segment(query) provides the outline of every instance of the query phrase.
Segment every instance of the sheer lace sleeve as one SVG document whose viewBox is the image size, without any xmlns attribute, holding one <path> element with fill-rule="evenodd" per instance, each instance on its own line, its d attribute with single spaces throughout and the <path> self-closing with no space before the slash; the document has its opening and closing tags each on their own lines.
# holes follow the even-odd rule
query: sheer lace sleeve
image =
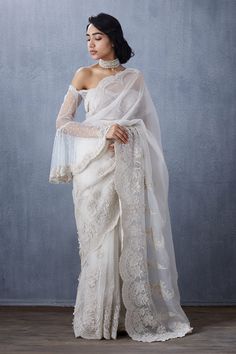
<svg viewBox="0 0 236 354">
<path fill-rule="evenodd" d="M 56 128 L 65 134 L 68 134 L 74 136 L 89 138 L 98 137 L 103 137 L 107 130 L 107 126 L 103 126 L 99 127 L 91 125 L 85 124 L 75 121 L 75 115 L 78 107 L 82 100 L 82 97 L 77 89 L 73 85 L 69 85 L 68 90 L 64 97 L 64 99 L 56 119 Z"/>
<path fill-rule="evenodd" d="M 82 122 L 75 121 L 75 117 L 77 109 L 82 99 L 82 97 L 77 89 L 72 85 L 70 85 L 64 97 L 64 99 L 56 119 L 56 132 L 54 140 L 49 178 L 49 183 L 67 183 L 72 182 L 73 174 L 82 171 L 92 159 L 93 159 L 104 149 L 106 149 L 109 142 L 106 138 L 106 134 L 111 124 L 102 123 L 95 126 L 90 124 L 85 120 Z"/>
</svg>

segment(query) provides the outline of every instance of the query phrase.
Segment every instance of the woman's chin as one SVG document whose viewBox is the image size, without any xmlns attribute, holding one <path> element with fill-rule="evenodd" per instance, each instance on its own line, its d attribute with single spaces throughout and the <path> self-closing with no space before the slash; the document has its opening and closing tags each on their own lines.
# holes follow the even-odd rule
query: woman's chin
<svg viewBox="0 0 236 354">
<path fill-rule="evenodd" d="M 98 59 L 98 57 L 97 53 L 93 54 L 90 54 L 91 58 L 94 59 Z"/>
</svg>

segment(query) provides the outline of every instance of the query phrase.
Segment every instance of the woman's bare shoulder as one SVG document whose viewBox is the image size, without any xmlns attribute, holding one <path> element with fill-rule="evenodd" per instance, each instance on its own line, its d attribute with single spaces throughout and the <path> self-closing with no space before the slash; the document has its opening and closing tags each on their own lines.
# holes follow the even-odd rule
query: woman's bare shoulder
<svg viewBox="0 0 236 354">
<path fill-rule="evenodd" d="M 72 77 L 71 85 L 72 85 L 78 90 L 80 90 L 86 88 L 86 82 L 91 78 L 93 71 L 92 72 L 92 67 L 79 67 L 74 74 L 73 79 Z"/>
</svg>

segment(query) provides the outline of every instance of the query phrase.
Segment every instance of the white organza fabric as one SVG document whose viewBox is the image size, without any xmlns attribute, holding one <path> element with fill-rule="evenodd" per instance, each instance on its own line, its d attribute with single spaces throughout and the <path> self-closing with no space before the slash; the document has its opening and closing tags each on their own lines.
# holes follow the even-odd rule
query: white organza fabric
<svg viewBox="0 0 236 354">
<path fill-rule="evenodd" d="M 75 336 L 91 339 L 111 338 L 116 339 L 118 330 L 125 329 L 132 339 L 145 342 L 162 341 L 186 335 L 194 330 L 180 305 L 180 298 L 168 203 L 168 172 L 163 153 L 158 115 L 141 72 L 133 67 L 102 79 L 95 88 L 79 91 L 70 85 L 57 118 L 57 128 L 53 149 L 49 181 L 53 183 L 73 182 L 72 192 L 78 236 L 81 266 L 72 323 Z M 109 140 L 105 138 L 107 130 L 114 123 L 125 125 L 129 135 L 129 140 L 127 144 L 114 143 L 115 152 L 108 150 Z M 86 117 L 82 123 L 75 122 L 75 112 L 83 97 Z"/>
</svg>

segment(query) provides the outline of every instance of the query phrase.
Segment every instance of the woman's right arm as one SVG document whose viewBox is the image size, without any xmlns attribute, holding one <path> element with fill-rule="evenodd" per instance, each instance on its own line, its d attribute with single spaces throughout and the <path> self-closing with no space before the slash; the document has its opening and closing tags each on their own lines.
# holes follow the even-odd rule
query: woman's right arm
<svg viewBox="0 0 236 354">
<path fill-rule="evenodd" d="M 78 107 L 82 100 L 82 96 L 79 92 L 80 89 L 82 89 L 84 80 L 87 78 L 86 70 L 83 68 L 79 68 L 74 75 L 74 76 L 65 95 L 58 114 L 56 120 L 56 129 L 64 133 L 69 135 L 88 138 L 99 137 L 103 137 L 106 133 L 109 128 L 108 126 L 100 127 L 89 125 L 84 125 L 79 122 L 75 121 L 75 115 Z"/>
<path fill-rule="evenodd" d="M 84 83 L 88 80 L 90 73 L 87 68 L 79 68 L 75 73 L 64 99 L 59 111 L 58 115 L 56 119 L 56 128 L 64 133 L 69 135 L 88 138 L 97 137 L 103 137 L 105 133 L 106 139 L 111 139 L 116 140 L 122 143 L 126 143 L 128 138 L 125 128 L 116 123 L 112 125 L 101 127 L 90 125 L 84 125 L 79 122 L 75 121 L 75 115 L 78 107 L 82 100 L 82 97 L 79 92 L 85 85 Z"/>
</svg>

